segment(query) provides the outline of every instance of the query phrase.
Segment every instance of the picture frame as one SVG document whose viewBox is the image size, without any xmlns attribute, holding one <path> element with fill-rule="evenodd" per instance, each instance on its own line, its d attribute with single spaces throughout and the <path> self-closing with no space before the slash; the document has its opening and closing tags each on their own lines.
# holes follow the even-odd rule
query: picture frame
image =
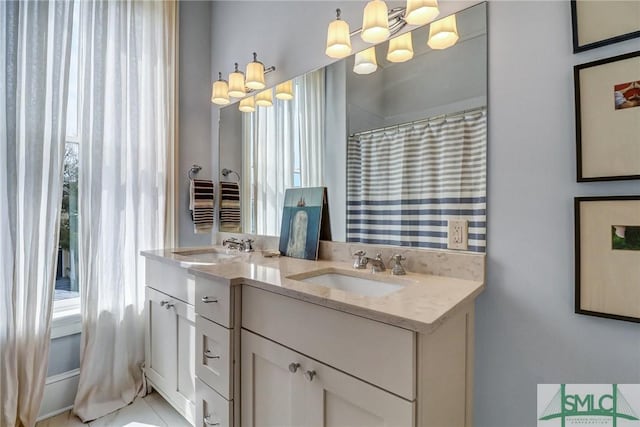
<svg viewBox="0 0 640 427">
<path fill-rule="evenodd" d="M 580 314 L 640 323 L 640 195 L 622 196 L 575 197 L 574 202 L 575 224 L 575 313 Z"/>
<path fill-rule="evenodd" d="M 280 253 L 285 256 L 310 260 L 317 260 L 318 256 L 319 242 L 322 236 L 326 235 L 327 231 L 322 229 L 328 225 L 328 212 L 327 191 L 326 187 L 308 187 L 304 188 L 286 188 L 279 245 Z"/>
<path fill-rule="evenodd" d="M 575 114 L 576 132 L 577 182 L 624 180 L 640 179 L 640 133 L 637 128 L 640 121 L 640 51 L 624 54 L 574 66 Z"/>
<path fill-rule="evenodd" d="M 640 3 L 632 1 L 605 1 L 571 0 L 572 31 L 573 37 L 573 52 L 576 53 L 640 37 L 640 25 L 636 19 L 640 11 Z"/>
</svg>

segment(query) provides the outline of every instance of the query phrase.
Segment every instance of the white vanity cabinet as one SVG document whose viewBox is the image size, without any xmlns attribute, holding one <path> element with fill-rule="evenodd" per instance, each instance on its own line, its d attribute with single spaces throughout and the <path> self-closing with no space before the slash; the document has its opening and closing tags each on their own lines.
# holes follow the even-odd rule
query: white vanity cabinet
<svg viewBox="0 0 640 427">
<path fill-rule="evenodd" d="M 427 336 L 405 329 L 248 286 L 242 288 L 241 423 L 243 427 L 276 426 L 308 426 L 471 427 L 472 354 L 473 340 L 473 310 L 471 305 L 463 307 Z"/>
<path fill-rule="evenodd" d="M 187 274 L 186 270 L 179 267 L 174 267 L 147 260 L 146 289 L 146 335 L 146 353 L 145 374 L 150 385 L 155 389 L 180 413 L 192 424 L 195 416 L 195 360 L 194 356 L 195 340 L 195 313 L 193 301 L 188 302 L 188 287 L 193 288 L 193 277 Z M 175 291 L 178 286 L 182 286 L 179 291 Z"/>
</svg>

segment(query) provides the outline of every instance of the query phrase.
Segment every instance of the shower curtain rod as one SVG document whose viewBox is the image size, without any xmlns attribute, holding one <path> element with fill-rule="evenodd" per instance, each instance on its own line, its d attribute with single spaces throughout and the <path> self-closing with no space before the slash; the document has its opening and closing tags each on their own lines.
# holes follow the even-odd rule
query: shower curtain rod
<svg viewBox="0 0 640 427">
<path fill-rule="evenodd" d="M 467 114 L 486 110 L 486 106 L 482 106 L 474 108 L 457 112 L 444 114 L 427 118 L 396 124 L 375 129 L 358 132 L 351 134 L 349 138 L 355 138 L 355 137 L 373 133 L 381 132 L 392 129 L 398 129 L 401 127 L 427 122 L 450 118 Z"/>
</svg>

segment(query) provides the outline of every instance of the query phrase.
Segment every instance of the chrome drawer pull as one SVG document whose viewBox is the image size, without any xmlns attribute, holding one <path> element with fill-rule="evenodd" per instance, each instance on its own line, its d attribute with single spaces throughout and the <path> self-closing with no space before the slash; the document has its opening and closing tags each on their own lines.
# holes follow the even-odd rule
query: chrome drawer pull
<svg viewBox="0 0 640 427">
<path fill-rule="evenodd" d="M 211 359 L 219 359 L 222 357 L 219 355 L 215 355 L 209 350 L 207 350 L 203 353 L 206 358 Z"/>
<path fill-rule="evenodd" d="M 298 363 L 290 363 L 288 367 L 288 368 L 291 373 L 295 373 L 301 365 Z"/>
<path fill-rule="evenodd" d="M 211 415 L 207 415 L 207 416 L 203 418 L 203 422 L 207 425 L 214 426 L 219 426 L 222 424 L 218 421 L 219 422 L 212 422 L 210 419 Z"/>
<path fill-rule="evenodd" d="M 204 303 L 217 303 L 218 301 L 218 299 L 216 298 L 209 299 L 211 298 L 207 296 L 205 296 L 201 298 L 201 301 Z"/>
<path fill-rule="evenodd" d="M 162 300 L 159 305 L 162 307 L 163 307 L 168 304 L 169 304 L 169 301 L 167 300 Z"/>
<path fill-rule="evenodd" d="M 165 304 L 165 308 L 168 310 L 176 306 L 174 305 L 176 304 L 169 302 L 168 302 Z"/>
<path fill-rule="evenodd" d="M 316 375 L 316 372 L 312 370 L 313 371 L 306 371 L 304 375 L 307 380 L 309 381 L 313 381 L 313 379 Z"/>
</svg>

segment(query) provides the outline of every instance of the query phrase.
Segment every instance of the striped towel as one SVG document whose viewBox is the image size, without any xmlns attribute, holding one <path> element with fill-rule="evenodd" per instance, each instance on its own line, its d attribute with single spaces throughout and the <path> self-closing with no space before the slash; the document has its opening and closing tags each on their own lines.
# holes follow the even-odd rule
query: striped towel
<svg viewBox="0 0 640 427">
<path fill-rule="evenodd" d="M 192 179 L 190 182 L 190 199 L 189 206 L 194 224 L 194 233 L 207 233 L 212 231 L 214 216 L 214 183 L 210 180 L 200 180 Z"/>
<path fill-rule="evenodd" d="M 220 231 L 231 232 L 241 232 L 240 192 L 238 182 L 221 181 L 220 184 L 221 191 L 220 202 Z"/>
</svg>

